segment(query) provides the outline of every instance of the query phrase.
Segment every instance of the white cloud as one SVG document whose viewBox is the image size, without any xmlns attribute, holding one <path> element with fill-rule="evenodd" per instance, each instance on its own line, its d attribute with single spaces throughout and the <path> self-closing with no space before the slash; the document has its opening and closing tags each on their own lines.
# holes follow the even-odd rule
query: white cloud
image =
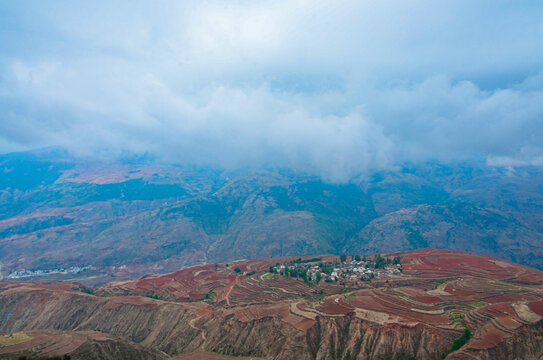
<svg viewBox="0 0 543 360">
<path fill-rule="evenodd" d="M 447 1 L 438 3 L 427 1 L 281 1 L 165 2 L 153 8 L 144 3 L 34 3 L 30 6 L 3 4 L 10 19 L 0 40 L 0 143 L 3 150 L 61 144 L 76 152 L 150 151 L 171 161 L 213 164 L 226 167 L 270 165 L 285 166 L 312 172 L 340 182 L 368 169 L 388 167 L 398 162 L 431 159 L 460 159 L 475 155 L 488 157 L 493 164 L 510 158 L 522 162 L 542 150 L 539 139 L 543 137 L 543 46 L 542 5 L 532 3 Z"/>
</svg>

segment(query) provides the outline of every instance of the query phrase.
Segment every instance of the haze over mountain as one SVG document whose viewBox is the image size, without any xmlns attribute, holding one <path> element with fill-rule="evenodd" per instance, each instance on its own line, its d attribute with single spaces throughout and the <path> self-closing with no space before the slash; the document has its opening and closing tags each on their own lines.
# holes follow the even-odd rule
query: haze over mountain
<svg viewBox="0 0 543 360">
<path fill-rule="evenodd" d="M 20 278 L 15 272 L 25 269 L 34 271 L 93 265 L 94 269 L 71 275 L 49 275 L 44 278 L 76 278 L 89 283 L 102 283 L 113 278 L 134 278 L 149 273 L 175 271 L 188 265 L 253 258 L 342 253 L 360 255 L 431 247 L 476 252 L 543 268 L 543 219 L 542 170 L 537 167 L 504 168 L 488 166 L 483 162 L 410 165 L 391 171 L 369 172 L 347 183 L 331 183 L 312 175 L 281 169 L 231 171 L 164 164 L 137 159 L 106 163 L 85 161 L 58 149 L 0 155 L 0 274 L 4 277 Z M 39 279 L 48 274 L 30 273 L 21 278 Z"/>
</svg>

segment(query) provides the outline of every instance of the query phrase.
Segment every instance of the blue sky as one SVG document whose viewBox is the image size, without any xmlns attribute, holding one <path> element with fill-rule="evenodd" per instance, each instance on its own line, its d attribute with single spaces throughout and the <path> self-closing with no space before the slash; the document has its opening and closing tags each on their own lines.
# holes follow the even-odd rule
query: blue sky
<svg viewBox="0 0 543 360">
<path fill-rule="evenodd" d="M 388 168 L 405 161 L 462 160 L 476 155 L 495 165 L 543 165 L 543 3 L 539 1 L 335 1 L 278 0 L 268 1 L 101 2 L 7 1 L 0 3 L 0 153 L 56 145 L 84 155 L 103 156 L 127 151 L 152 153 L 163 160 L 228 167 L 273 165 L 313 172 L 333 180 L 343 180 L 370 169 Z"/>
</svg>

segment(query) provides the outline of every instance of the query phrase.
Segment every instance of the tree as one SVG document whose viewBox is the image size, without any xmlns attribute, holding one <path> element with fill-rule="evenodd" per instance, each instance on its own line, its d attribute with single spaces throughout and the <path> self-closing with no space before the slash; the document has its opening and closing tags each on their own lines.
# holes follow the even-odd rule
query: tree
<svg viewBox="0 0 543 360">
<path fill-rule="evenodd" d="M 346 262 L 347 256 L 345 255 L 341 255 L 340 257 L 340 261 L 343 263 Z"/>
<path fill-rule="evenodd" d="M 319 283 L 322 277 L 321 273 L 319 272 L 317 272 L 316 275 L 316 279 L 317 283 Z"/>
<path fill-rule="evenodd" d="M 450 348 L 446 353 L 442 353 L 441 358 L 443 359 L 447 357 L 447 355 L 459 349 L 468 342 L 468 341 L 471 337 L 471 331 L 467 328 L 465 328 L 464 331 L 461 336 L 454 340 Z"/>
<path fill-rule="evenodd" d="M 238 267 L 237 267 L 233 270 L 237 273 L 240 273 L 241 271 L 242 270 Z"/>
<path fill-rule="evenodd" d="M 375 263 L 374 267 L 377 268 L 385 268 L 387 264 L 387 259 L 383 258 L 380 254 L 377 254 L 375 257 Z M 389 258 L 388 261 L 389 262 L 390 262 Z"/>
</svg>

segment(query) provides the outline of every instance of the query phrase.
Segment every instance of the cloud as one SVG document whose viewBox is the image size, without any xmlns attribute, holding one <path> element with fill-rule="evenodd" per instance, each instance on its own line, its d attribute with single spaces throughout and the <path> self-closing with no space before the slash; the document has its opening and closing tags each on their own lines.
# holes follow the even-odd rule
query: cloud
<svg viewBox="0 0 543 360">
<path fill-rule="evenodd" d="M 165 2 L 156 7 L 142 2 L 97 2 L 9 3 L 1 4 L 0 59 L 0 152 L 58 144 L 82 154 L 117 154 L 124 151 L 149 152 L 168 161 L 231 167 L 256 166 L 282 166 L 313 173 L 335 181 L 343 181 L 371 169 L 388 168 L 403 161 L 456 160 L 477 156 L 487 157 L 492 164 L 538 164 L 543 152 L 539 139 L 543 138 L 543 26 L 539 20 L 543 7 L 539 2 L 514 3 L 506 1 L 447 1 L 438 3 L 427 1 L 329 1 L 281 0 L 277 1 Z"/>
</svg>

